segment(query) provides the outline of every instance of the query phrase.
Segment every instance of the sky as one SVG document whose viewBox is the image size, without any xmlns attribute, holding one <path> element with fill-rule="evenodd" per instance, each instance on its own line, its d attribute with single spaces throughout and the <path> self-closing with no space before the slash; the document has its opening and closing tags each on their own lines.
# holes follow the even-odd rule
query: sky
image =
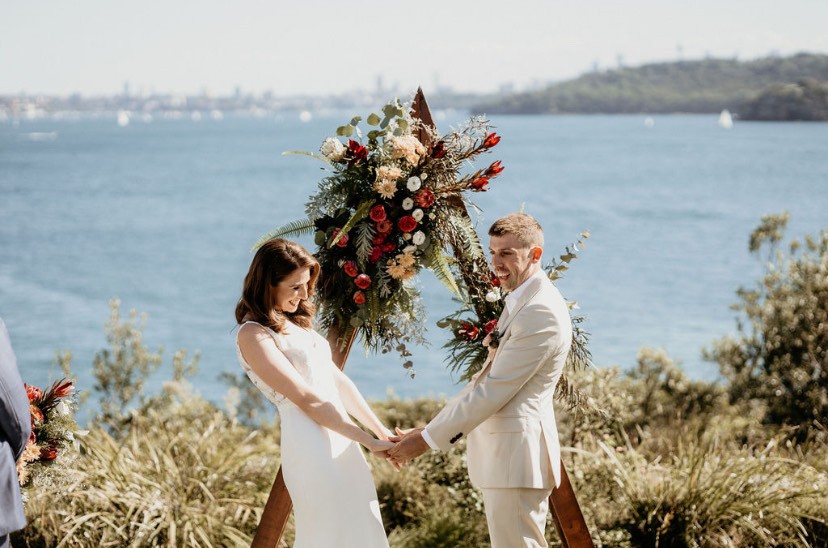
<svg viewBox="0 0 828 548">
<path fill-rule="evenodd" d="M 36 2 L 5 1 L 0 18 L 0 94 L 109 94 L 121 92 L 128 81 L 130 91 L 225 95 L 239 90 L 258 94 L 269 90 L 277 96 L 303 94 L 322 95 L 377 88 L 380 78 L 384 88 L 406 89 L 448 86 L 459 92 L 492 92 L 510 84 L 517 90 L 574 77 L 587 71 L 655 62 L 712 57 L 748 59 L 801 52 L 828 53 L 828 0 L 631 0 L 612 2 L 562 0 L 426 0 L 405 3 L 388 0 L 323 1 L 319 0 L 146 0 L 128 3 L 109 0 L 40 0 Z"/>
</svg>

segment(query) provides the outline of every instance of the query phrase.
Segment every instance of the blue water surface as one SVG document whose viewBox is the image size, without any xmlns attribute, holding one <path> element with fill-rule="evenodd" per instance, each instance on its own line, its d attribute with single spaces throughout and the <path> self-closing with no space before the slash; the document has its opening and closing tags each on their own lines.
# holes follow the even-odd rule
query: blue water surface
<svg viewBox="0 0 828 548">
<path fill-rule="evenodd" d="M 303 156 L 282 156 L 286 150 L 315 151 L 323 139 L 357 112 L 319 114 L 306 123 L 293 113 L 264 116 L 227 116 L 220 120 L 160 119 L 119 127 L 114 117 L 0 121 L 0 315 L 8 326 L 25 381 L 41 385 L 61 376 L 53 361 L 56 351 L 71 350 L 79 387 L 90 388 L 92 356 L 106 344 L 103 329 L 110 298 L 119 297 L 125 315 L 132 308 L 148 314 L 144 338 L 151 348 L 165 347 L 164 369 L 153 378 L 152 390 L 170 375 L 171 353 L 180 347 L 201 352 L 200 370 L 193 383 L 201 394 L 220 403 L 227 389 L 217 377 L 223 371 L 240 372 L 235 355 L 233 310 L 256 238 L 275 227 L 303 216 L 304 204 L 324 174 L 321 163 Z M 494 218 L 523 207 L 545 226 L 547 255 L 557 255 L 587 229 L 592 237 L 559 286 L 566 297 L 579 303 L 596 365 L 631 367 L 642 346 L 663 347 L 693 378 L 716 379 L 716 365 L 702 361 L 700 350 L 735 329 L 735 289 L 753 284 L 763 271 L 760 259 L 747 253 L 748 236 L 764 214 L 790 211 L 789 236 L 815 233 L 828 226 L 828 124 L 738 122 L 730 131 L 716 126 L 717 116 L 659 116 L 649 128 L 641 116 L 498 116 L 492 120 L 503 140 L 484 161 L 502 160 L 507 170 L 474 200 L 482 211 L 479 229 L 483 235 Z M 391 390 L 401 396 L 452 394 L 457 388 L 444 363 L 442 345 L 448 336 L 433 324 L 456 307 L 440 283 L 427 273 L 421 277 L 431 346 L 415 348 L 416 378 L 410 379 L 395 355 L 367 356 L 356 347 L 346 369 L 367 397 L 382 398 Z M 467 118 L 464 112 L 438 112 L 438 124 L 443 131 Z"/>
</svg>

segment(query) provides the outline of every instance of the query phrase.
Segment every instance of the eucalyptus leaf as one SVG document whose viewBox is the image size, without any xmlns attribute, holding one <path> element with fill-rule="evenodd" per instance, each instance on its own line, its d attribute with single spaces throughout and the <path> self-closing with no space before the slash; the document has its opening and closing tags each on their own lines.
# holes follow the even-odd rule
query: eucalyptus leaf
<svg viewBox="0 0 828 548">
<path fill-rule="evenodd" d="M 284 155 L 303 155 L 311 157 L 327 163 L 331 164 L 330 160 L 326 157 L 321 155 L 304 151 L 286 151 L 281 154 Z"/>
<path fill-rule="evenodd" d="M 380 123 L 380 127 L 383 129 L 387 128 L 390 122 L 390 118 L 387 116 L 385 117 L 384 117 Z"/>
<path fill-rule="evenodd" d="M 399 127 L 398 127 L 394 129 L 393 134 L 395 136 L 399 136 L 403 135 L 403 129 Z"/>
<path fill-rule="evenodd" d="M 407 121 L 405 119 L 401 119 L 397 121 L 397 123 L 398 127 L 404 130 L 408 129 L 409 125 Z"/>
<path fill-rule="evenodd" d="M 371 126 L 377 126 L 380 122 L 380 118 L 377 114 L 373 113 L 368 116 L 367 120 L 367 124 Z"/>
<path fill-rule="evenodd" d="M 352 130 L 353 129 L 349 130 L 349 126 L 339 126 L 336 131 L 337 136 L 350 136 Z"/>
<path fill-rule="evenodd" d="M 356 127 L 358 124 L 362 119 L 360 116 L 356 116 L 350 120 L 350 125 Z"/>
</svg>

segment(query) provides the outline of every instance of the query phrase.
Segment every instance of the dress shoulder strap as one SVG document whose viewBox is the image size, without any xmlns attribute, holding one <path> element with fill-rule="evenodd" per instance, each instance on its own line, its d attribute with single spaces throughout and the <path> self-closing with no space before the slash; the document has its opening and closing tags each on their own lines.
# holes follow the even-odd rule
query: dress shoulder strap
<svg viewBox="0 0 828 548">
<path fill-rule="evenodd" d="M 252 320 L 247 320 L 241 323 L 239 327 L 240 328 L 245 325 L 249 324 L 253 324 L 258 326 L 264 329 L 271 337 L 279 350 L 282 350 L 281 340 L 280 342 L 281 334 L 277 333 L 270 328 Z"/>
</svg>

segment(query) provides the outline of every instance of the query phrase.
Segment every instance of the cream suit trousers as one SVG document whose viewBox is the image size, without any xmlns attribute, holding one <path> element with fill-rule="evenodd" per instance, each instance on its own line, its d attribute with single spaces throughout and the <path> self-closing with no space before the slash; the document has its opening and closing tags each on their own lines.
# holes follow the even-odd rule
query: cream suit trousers
<svg viewBox="0 0 828 548">
<path fill-rule="evenodd" d="M 485 509 L 492 548 L 544 548 L 548 546 L 544 534 L 548 510 L 548 498 L 552 489 L 516 488 L 495 488 L 493 489 L 482 489 Z"/>
</svg>

